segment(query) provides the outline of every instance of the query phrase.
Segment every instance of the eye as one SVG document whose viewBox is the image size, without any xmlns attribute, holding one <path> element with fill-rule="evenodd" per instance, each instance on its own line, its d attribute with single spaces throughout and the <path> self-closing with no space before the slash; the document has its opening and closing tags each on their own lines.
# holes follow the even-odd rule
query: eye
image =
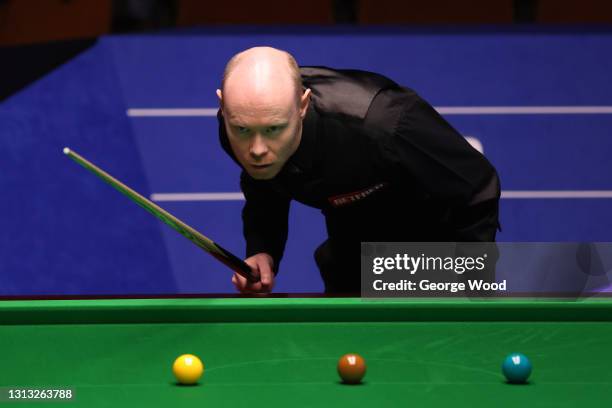
<svg viewBox="0 0 612 408">
<path fill-rule="evenodd" d="M 265 132 L 268 134 L 274 134 L 280 132 L 283 128 L 283 126 L 277 125 L 273 126 L 270 126 L 265 129 Z"/>
<path fill-rule="evenodd" d="M 238 134 L 243 135 L 245 135 L 249 133 L 250 132 L 249 128 L 240 126 L 239 126 L 237 127 L 236 127 Z"/>
</svg>

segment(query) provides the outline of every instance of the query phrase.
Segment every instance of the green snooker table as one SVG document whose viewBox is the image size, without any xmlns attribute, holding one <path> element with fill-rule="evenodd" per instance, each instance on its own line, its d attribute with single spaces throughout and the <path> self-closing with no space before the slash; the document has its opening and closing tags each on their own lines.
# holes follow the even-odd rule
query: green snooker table
<svg viewBox="0 0 612 408">
<path fill-rule="evenodd" d="M 365 300 L 354 298 L 284 298 L 91 299 L 85 300 L 5 300 L 0 302 L 0 386 L 5 404 L 9 389 L 74 389 L 74 399 L 58 405 L 74 407 L 254 407 L 350 406 L 361 407 L 555 407 L 600 406 L 611 398 L 612 386 L 612 298 L 595 298 L 571 301 L 555 300 Z M 177 385 L 171 371 L 172 360 L 184 352 L 198 355 L 205 364 L 205 374 L 196 386 Z M 507 384 L 500 371 L 504 357 L 515 350 L 529 356 L 534 368 L 528 385 Z M 367 373 L 361 385 L 342 385 L 336 371 L 337 358 L 348 352 L 360 353 L 367 362 Z M 15 402 L 15 406 L 58 406 L 56 402 L 30 400 Z"/>
</svg>

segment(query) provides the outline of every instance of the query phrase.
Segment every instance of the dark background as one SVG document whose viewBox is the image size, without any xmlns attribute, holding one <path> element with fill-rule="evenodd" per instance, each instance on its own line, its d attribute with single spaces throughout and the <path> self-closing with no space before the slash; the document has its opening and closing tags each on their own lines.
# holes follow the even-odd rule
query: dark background
<svg viewBox="0 0 612 408">
<path fill-rule="evenodd" d="M 492 24 L 612 24 L 612 2 L 605 0 L 463 0 L 398 1 L 394 0 L 315 0 L 296 2 L 281 0 L 240 0 L 226 1 L 170 0 L 0 0 L 0 45 L 23 44 L 88 37 L 95 37 L 105 34 L 156 30 L 168 28 L 236 24 L 263 25 L 294 24 L 325 25 L 344 24 L 359 25 Z"/>
</svg>

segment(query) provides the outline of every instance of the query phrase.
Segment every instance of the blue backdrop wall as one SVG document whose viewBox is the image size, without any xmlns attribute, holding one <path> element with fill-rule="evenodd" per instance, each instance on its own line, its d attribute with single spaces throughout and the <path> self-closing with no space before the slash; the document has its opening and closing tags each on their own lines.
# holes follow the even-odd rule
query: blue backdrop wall
<svg viewBox="0 0 612 408">
<path fill-rule="evenodd" d="M 417 91 L 433 105 L 464 135 L 479 145 L 500 173 L 503 191 L 500 241 L 612 241 L 612 133 L 612 33 L 602 32 L 499 30 L 303 29 L 258 30 L 248 29 L 192 31 L 188 33 L 105 37 L 84 52 L 0 104 L 0 222 L 0 295 L 203 293 L 233 292 L 228 269 L 61 154 L 62 147 L 69 146 L 236 254 L 244 255 L 237 167 L 217 146 L 216 91 L 226 61 L 235 53 L 254 45 L 270 45 L 290 51 L 301 64 L 363 69 L 380 72 Z M 311 252 L 325 237 L 323 218 L 316 210 L 292 204 L 289 242 L 276 290 L 280 292 L 313 292 L 323 289 Z"/>
</svg>

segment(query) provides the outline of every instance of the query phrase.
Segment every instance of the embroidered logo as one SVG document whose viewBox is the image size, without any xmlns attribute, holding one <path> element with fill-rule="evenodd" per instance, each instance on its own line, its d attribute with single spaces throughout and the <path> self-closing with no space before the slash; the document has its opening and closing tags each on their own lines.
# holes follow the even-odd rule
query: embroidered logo
<svg viewBox="0 0 612 408">
<path fill-rule="evenodd" d="M 328 200 L 333 207 L 341 207 L 362 200 L 366 198 L 377 191 L 385 187 L 389 183 L 383 182 L 367 188 L 362 190 L 357 191 L 335 196 L 328 198 Z"/>
</svg>

